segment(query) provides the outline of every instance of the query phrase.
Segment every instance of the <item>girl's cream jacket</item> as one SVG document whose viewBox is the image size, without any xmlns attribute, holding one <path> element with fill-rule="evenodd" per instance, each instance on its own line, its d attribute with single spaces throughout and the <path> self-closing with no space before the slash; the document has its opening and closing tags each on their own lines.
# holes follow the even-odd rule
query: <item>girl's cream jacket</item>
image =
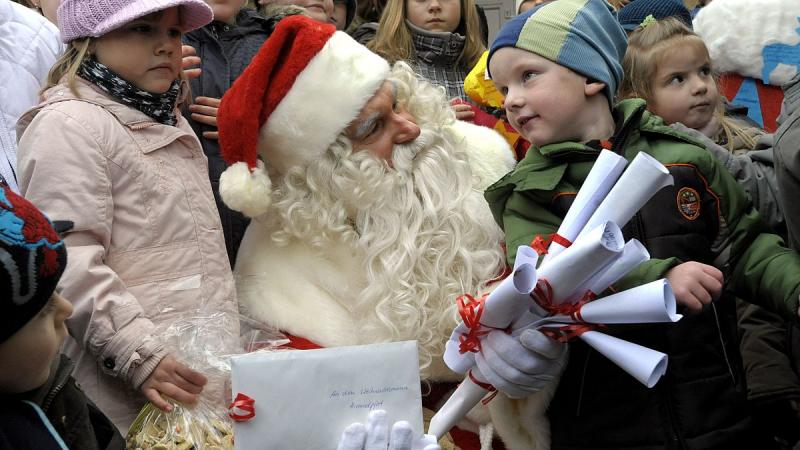
<svg viewBox="0 0 800 450">
<path fill-rule="evenodd" d="M 65 84 L 48 89 L 41 104 L 23 115 L 18 124 L 19 146 L 18 172 L 21 192 L 53 220 L 70 220 L 75 226 L 64 236 L 68 249 L 68 266 L 61 280 L 62 293 L 76 308 L 67 324 L 73 340 L 67 343 L 66 353 L 77 362 L 76 377 L 91 398 L 125 432 L 145 400 L 138 390 L 168 351 L 157 332 L 180 318 L 195 316 L 197 309 L 230 313 L 224 325 L 230 332 L 231 345 L 238 337 L 237 302 L 221 226 L 207 172 L 207 162 L 197 138 L 182 116 L 175 127 L 159 124 L 141 112 L 117 102 L 78 77 L 76 86 L 81 98 L 76 98 Z"/>
</svg>

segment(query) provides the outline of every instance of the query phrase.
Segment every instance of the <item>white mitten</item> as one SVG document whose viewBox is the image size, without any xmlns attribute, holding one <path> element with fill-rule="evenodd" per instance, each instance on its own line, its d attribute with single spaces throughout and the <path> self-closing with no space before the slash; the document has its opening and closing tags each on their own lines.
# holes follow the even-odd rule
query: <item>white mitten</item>
<svg viewBox="0 0 800 450">
<path fill-rule="evenodd" d="M 415 442 L 413 438 L 413 431 L 410 424 L 405 421 L 394 422 L 390 430 L 386 413 L 382 410 L 370 411 L 366 425 L 359 423 L 354 423 L 348 426 L 343 432 L 337 450 L 441 450 L 434 437 L 427 434 Z"/>
<path fill-rule="evenodd" d="M 521 398 L 540 390 L 552 382 L 561 373 L 567 357 L 567 345 L 554 341 L 533 328 L 528 328 L 509 334 L 502 330 L 493 330 L 482 341 L 481 351 L 475 354 L 475 361 L 479 370 L 492 385 L 512 398 Z"/>
</svg>

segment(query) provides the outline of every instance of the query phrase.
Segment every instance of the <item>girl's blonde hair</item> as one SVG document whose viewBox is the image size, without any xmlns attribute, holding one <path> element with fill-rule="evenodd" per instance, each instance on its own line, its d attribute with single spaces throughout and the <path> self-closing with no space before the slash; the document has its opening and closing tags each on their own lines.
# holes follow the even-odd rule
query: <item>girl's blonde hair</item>
<svg viewBox="0 0 800 450">
<path fill-rule="evenodd" d="M 629 37 L 628 47 L 623 59 L 624 76 L 620 88 L 619 95 L 621 99 L 630 98 L 642 98 L 648 101 L 652 100 L 654 92 L 654 81 L 659 64 L 667 53 L 677 48 L 693 47 L 702 50 L 710 60 L 708 50 L 703 40 L 677 18 L 671 17 L 650 23 L 644 27 L 637 28 Z M 737 137 L 747 148 L 752 148 L 756 145 L 752 135 L 744 127 L 724 114 L 724 105 L 721 100 L 716 107 L 715 116 L 719 122 L 721 129 L 717 141 L 724 139 L 727 143 L 728 149 L 733 150 L 734 141 Z M 714 76 L 715 84 L 719 85 L 717 76 Z"/>
<path fill-rule="evenodd" d="M 389 0 L 381 16 L 377 33 L 374 39 L 368 44 L 368 48 L 386 59 L 391 63 L 399 61 L 413 61 L 415 57 L 415 51 L 412 39 L 411 32 L 405 22 L 407 17 L 406 6 L 406 0 Z M 461 21 L 456 31 L 466 37 L 464 48 L 457 62 L 466 69 L 473 68 L 486 48 L 483 43 L 480 30 L 480 24 L 474 0 L 460 0 L 461 8 Z"/>
<path fill-rule="evenodd" d="M 79 96 L 75 87 L 75 78 L 82 62 L 90 55 L 89 49 L 93 38 L 87 37 L 71 41 L 67 46 L 64 52 L 55 63 L 48 74 L 46 82 L 42 92 L 59 84 L 62 78 L 66 77 L 66 83 L 70 90 L 75 96 Z"/>
</svg>

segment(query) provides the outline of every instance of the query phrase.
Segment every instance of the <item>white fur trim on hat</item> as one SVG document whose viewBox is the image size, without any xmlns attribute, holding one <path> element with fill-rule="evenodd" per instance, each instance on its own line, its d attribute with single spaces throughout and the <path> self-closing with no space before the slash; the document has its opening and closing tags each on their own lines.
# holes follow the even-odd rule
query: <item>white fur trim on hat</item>
<svg viewBox="0 0 800 450">
<path fill-rule="evenodd" d="M 259 139 L 259 154 L 282 175 L 293 166 L 304 165 L 320 157 L 342 132 L 358 115 L 389 75 L 389 65 L 384 59 L 373 53 L 343 32 L 336 32 L 297 77 L 292 87 L 261 128 Z"/>
<path fill-rule="evenodd" d="M 271 204 L 271 181 L 265 170 L 263 162 L 259 160 L 256 168 L 251 171 L 246 163 L 238 162 L 230 166 L 221 174 L 219 182 L 219 192 L 225 204 L 232 209 L 240 212 L 249 217 L 256 217 L 265 213 Z"/>
</svg>

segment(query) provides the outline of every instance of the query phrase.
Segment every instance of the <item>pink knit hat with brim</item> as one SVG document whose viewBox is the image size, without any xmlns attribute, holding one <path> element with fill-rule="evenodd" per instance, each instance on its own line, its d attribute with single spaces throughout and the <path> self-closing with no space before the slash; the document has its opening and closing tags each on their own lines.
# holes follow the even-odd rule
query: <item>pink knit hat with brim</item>
<svg viewBox="0 0 800 450">
<path fill-rule="evenodd" d="M 58 9 L 57 14 L 61 38 L 64 43 L 83 37 L 99 37 L 133 20 L 161 10 L 176 6 L 181 6 L 181 21 L 184 33 L 201 27 L 213 21 L 213 10 L 202 0 L 63 0 Z"/>
</svg>

